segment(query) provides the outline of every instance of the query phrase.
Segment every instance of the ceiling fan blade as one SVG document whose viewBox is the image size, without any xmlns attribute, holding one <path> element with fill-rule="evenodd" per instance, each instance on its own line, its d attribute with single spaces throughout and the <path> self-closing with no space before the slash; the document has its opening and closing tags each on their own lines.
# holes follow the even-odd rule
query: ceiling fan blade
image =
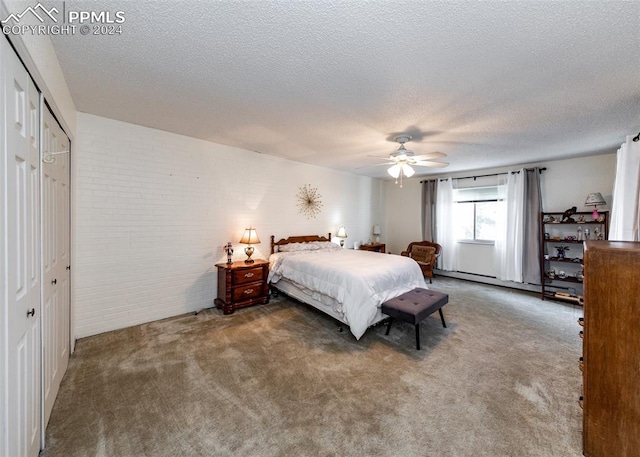
<svg viewBox="0 0 640 457">
<path fill-rule="evenodd" d="M 418 161 L 414 163 L 411 163 L 411 166 L 432 167 L 436 168 L 440 168 L 445 167 L 449 165 L 449 163 L 432 161 Z"/>
<path fill-rule="evenodd" d="M 367 168 L 379 166 L 391 166 L 395 164 L 392 162 L 387 162 L 385 163 L 380 163 L 368 165 L 357 167 L 355 168 L 358 169 Z"/>
<path fill-rule="evenodd" d="M 434 152 L 418 155 L 413 156 L 413 160 L 414 159 L 418 161 L 425 160 L 430 160 L 435 159 L 442 158 L 447 156 L 447 154 L 441 152 L 435 151 Z"/>
</svg>

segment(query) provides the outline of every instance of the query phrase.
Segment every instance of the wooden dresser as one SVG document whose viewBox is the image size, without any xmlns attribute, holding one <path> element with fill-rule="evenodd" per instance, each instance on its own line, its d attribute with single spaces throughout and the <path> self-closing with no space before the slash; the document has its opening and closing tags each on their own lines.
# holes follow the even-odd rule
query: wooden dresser
<svg viewBox="0 0 640 457">
<path fill-rule="evenodd" d="M 217 298 L 213 301 L 217 307 L 223 310 L 223 314 L 232 314 L 236 309 L 260 303 L 265 304 L 269 302 L 269 297 L 267 281 L 268 275 L 269 262 L 264 260 L 257 259 L 252 263 L 246 263 L 243 261 L 234 262 L 231 264 L 221 263 L 215 265 L 218 269 L 218 288 Z"/>
<path fill-rule="evenodd" d="M 360 245 L 359 249 L 362 250 L 384 253 L 386 252 L 386 245 L 383 243 L 372 243 L 370 244 L 364 244 Z"/>
<path fill-rule="evenodd" d="M 584 286 L 585 297 L 584 312 L 583 369 L 583 454 L 588 457 L 640 457 L 640 242 L 587 241 L 584 258 L 585 273 Z"/>
</svg>

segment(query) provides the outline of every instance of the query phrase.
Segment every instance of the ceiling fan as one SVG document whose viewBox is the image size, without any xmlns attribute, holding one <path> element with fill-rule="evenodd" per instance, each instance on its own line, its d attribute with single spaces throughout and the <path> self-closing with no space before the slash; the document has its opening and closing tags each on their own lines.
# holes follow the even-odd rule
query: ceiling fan
<svg viewBox="0 0 640 457">
<path fill-rule="evenodd" d="M 413 136 L 404 134 L 394 137 L 394 140 L 400 144 L 400 148 L 389 156 L 389 162 L 385 163 L 391 165 L 387 171 L 389 175 L 396 179 L 396 184 L 400 178 L 400 187 L 402 187 L 402 181 L 403 177 L 409 178 L 414 175 L 415 171 L 412 166 L 437 167 L 446 167 L 448 163 L 431 160 L 446 157 L 446 154 L 439 152 L 430 153 L 417 156 L 410 150 L 405 147 L 405 143 L 411 140 Z"/>
</svg>

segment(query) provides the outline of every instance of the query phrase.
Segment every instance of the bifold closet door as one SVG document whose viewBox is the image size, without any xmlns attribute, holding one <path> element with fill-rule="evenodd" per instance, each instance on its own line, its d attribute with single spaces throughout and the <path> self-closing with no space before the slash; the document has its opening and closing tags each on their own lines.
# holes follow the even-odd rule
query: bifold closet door
<svg viewBox="0 0 640 457">
<path fill-rule="evenodd" d="M 29 75 L 5 39 L 0 37 L 2 49 L 2 81 L 5 110 L 3 151 L 4 171 L 3 208 L 5 212 L 6 230 L 2 235 L 6 256 L 6 283 L 7 349 L 7 441 L 8 455 L 18 457 L 38 456 L 40 445 L 41 406 L 41 360 L 40 356 L 41 338 L 40 276 L 41 270 L 39 201 L 40 187 L 39 134 L 40 130 L 39 95 Z"/>
<path fill-rule="evenodd" d="M 70 317 L 70 213 L 70 194 L 69 190 L 70 176 L 70 156 L 68 152 L 70 146 L 68 138 L 47 107 L 43 107 L 42 152 L 44 159 L 50 156 L 51 160 L 44 160 L 42 164 L 42 249 L 43 304 L 42 325 L 44 420 L 42 424 L 46 427 L 64 374 L 68 365 L 70 341 L 69 337 Z"/>
</svg>

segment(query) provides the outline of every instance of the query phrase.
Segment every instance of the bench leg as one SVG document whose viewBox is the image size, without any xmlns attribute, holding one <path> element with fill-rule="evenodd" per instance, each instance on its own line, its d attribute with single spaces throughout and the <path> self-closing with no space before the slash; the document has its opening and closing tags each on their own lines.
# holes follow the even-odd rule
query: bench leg
<svg viewBox="0 0 640 457">
<path fill-rule="evenodd" d="M 393 318 L 389 318 L 389 319 L 386 332 L 385 335 L 389 335 L 391 327 L 392 321 L 393 323 Z"/>
<path fill-rule="evenodd" d="M 420 335 L 419 324 L 415 324 L 416 340 L 416 349 L 419 350 L 420 350 Z"/>
<path fill-rule="evenodd" d="M 446 328 L 447 327 L 445 321 L 441 307 L 438 311 L 439 311 L 440 317 L 444 328 Z"/>
</svg>

